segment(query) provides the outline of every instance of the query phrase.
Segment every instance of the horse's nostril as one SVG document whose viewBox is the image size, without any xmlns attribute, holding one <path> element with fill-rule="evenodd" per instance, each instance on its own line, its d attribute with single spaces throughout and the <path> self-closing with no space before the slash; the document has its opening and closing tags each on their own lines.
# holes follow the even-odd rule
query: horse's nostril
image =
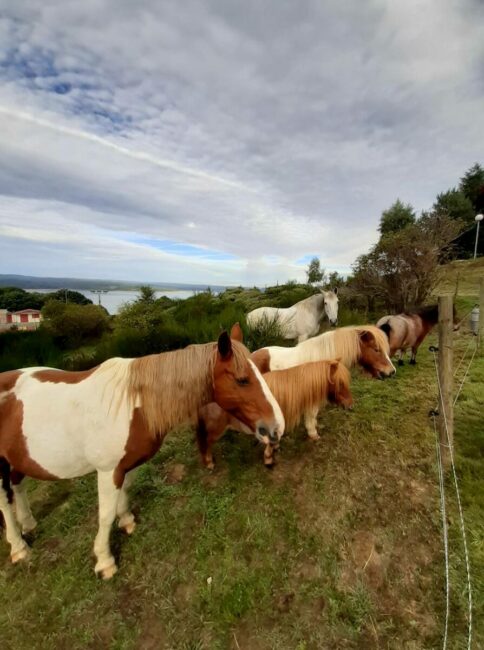
<svg viewBox="0 0 484 650">
<path fill-rule="evenodd" d="M 273 430 L 269 433 L 269 439 L 272 444 L 278 443 L 279 442 L 279 438 L 277 429 Z"/>
<path fill-rule="evenodd" d="M 263 437 L 264 437 L 268 436 L 270 439 L 270 435 L 269 432 L 266 427 L 262 426 L 259 426 L 257 430 L 258 430 L 258 434 Z"/>
</svg>

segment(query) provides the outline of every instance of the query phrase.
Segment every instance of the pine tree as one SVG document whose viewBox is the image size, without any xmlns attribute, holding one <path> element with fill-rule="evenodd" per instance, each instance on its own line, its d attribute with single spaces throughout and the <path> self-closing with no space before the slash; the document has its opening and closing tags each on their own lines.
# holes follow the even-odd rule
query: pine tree
<svg viewBox="0 0 484 650">
<path fill-rule="evenodd" d="M 320 282 L 323 280 L 325 273 L 323 269 L 321 269 L 320 260 L 315 256 L 310 262 L 306 272 L 308 285 L 309 284 Z"/>
<path fill-rule="evenodd" d="M 408 226 L 415 223 L 416 217 L 413 207 L 409 204 L 404 204 L 399 198 L 389 209 L 388 209 L 383 212 L 381 216 L 379 230 L 382 236 L 402 230 Z"/>
</svg>

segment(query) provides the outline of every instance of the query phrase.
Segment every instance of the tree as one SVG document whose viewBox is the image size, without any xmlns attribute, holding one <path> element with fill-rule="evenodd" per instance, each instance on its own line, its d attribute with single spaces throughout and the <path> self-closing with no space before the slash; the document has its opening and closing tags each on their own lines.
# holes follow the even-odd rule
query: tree
<svg viewBox="0 0 484 650">
<path fill-rule="evenodd" d="M 140 295 L 136 301 L 137 303 L 148 304 L 152 304 L 156 301 L 156 296 L 155 292 L 153 288 L 147 285 L 140 286 Z"/>
<path fill-rule="evenodd" d="M 456 189 L 451 189 L 446 192 L 438 194 L 432 209 L 433 212 L 446 215 L 452 219 L 461 222 L 461 229 L 470 227 L 474 223 L 475 211 L 473 205 L 469 198 L 461 191 Z"/>
<path fill-rule="evenodd" d="M 62 302 L 68 302 L 76 304 L 83 305 L 93 304 L 94 303 L 80 292 L 66 289 L 60 289 L 58 291 L 46 294 L 45 299 L 46 303 L 49 300 L 54 300 Z"/>
<path fill-rule="evenodd" d="M 336 271 L 334 271 L 329 273 L 326 280 L 325 286 L 329 289 L 339 288 L 345 284 L 345 278 Z"/>
<path fill-rule="evenodd" d="M 477 205 L 479 195 L 484 191 L 484 168 L 479 163 L 475 163 L 464 175 L 460 180 L 459 189 L 470 201 L 475 209 Z"/>
<path fill-rule="evenodd" d="M 414 224 L 416 220 L 416 216 L 413 207 L 409 204 L 404 204 L 399 198 L 389 209 L 382 212 L 380 221 L 379 230 L 382 236 L 402 230 L 408 226 Z"/>
<path fill-rule="evenodd" d="M 354 275 L 350 283 L 352 290 L 358 295 L 364 295 L 367 299 L 368 309 L 373 310 L 377 303 L 392 311 L 399 312 L 415 305 L 420 305 L 428 298 L 437 280 L 439 263 L 444 249 L 448 246 L 455 232 L 456 224 L 446 216 L 433 213 L 401 230 L 382 237 L 369 253 L 358 258 L 353 267 Z"/>
<path fill-rule="evenodd" d="M 31 292 L 15 287 L 0 287 L 0 309 L 6 309 L 10 311 L 16 311 L 29 308 L 36 309 L 41 309 L 44 303 L 45 298 L 42 294 Z"/>
<path fill-rule="evenodd" d="M 315 256 L 310 262 L 306 271 L 307 279 L 307 283 L 310 284 L 319 282 L 323 281 L 325 274 L 324 269 L 321 269 L 320 260 Z"/>
</svg>

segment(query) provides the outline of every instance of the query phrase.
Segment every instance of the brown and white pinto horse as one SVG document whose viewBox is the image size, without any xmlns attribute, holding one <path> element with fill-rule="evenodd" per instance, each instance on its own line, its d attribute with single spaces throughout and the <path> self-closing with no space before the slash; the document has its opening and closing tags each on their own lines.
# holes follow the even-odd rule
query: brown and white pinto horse
<svg viewBox="0 0 484 650">
<path fill-rule="evenodd" d="M 377 325 L 387 336 L 389 340 L 390 350 L 391 357 L 398 352 L 398 364 L 403 366 L 403 358 L 407 349 L 411 348 L 411 355 L 410 364 L 414 365 L 416 362 L 416 355 L 419 347 L 426 336 L 438 322 L 438 304 L 433 304 L 408 313 L 407 312 L 396 315 L 386 315 L 378 320 Z M 455 306 L 454 309 L 454 324 L 456 320 Z M 455 329 L 459 326 L 456 324 Z"/>
<path fill-rule="evenodd" d="M 96 561 L 95 571 L 107 580 L 116 572 L 116 565 L 109 546 L 109 533 L 114 520 L 118 515 L 120 527 L 130 534 L 134 529 L 134 518 L 129 508 L 127 490 L 133 476 L 133 469 L 151 458 L 159 448 L 166 434 L 182 423 L 196 420 L 199 407 L 213 400 L 240 420 L 266 442 L 283 434 L 284 420 L 280 409 L 245 347 L 223 331 L 216 343 L 193 345 L 181 350 L 134 359 L 114 358 L 87 372 L 68 372 L 47 368 L 31 368 L 0 373 L 0 508 L 5 521 L 6 537 L 11 546 L 11 559 L 14 563 L 26 557 L 28 548 L 17 526 L 11 505 L 14 500 L 17 520 L 25 533 L 36 526 L 21 480 L 25 476 L 49 480 L 78 477 L 97 470 L 99 503 L 99 527 L 94 546 Z"/>
<path fill-rule="evenodd" d="M 372 324 L 363 326 L 349 326 L 326 332 L 303 342 L 293 347 L 282 347 L 274 346 L 262 348 L 252 353 L 251 358 L 263 374 L 271 370 L 284 369 L 312 361 L 338 359 L 349 369 L 359 364 L 367 374 L 382 379 L 396 373 L 395 369 L 389 357 L 390 350 L 388 340 L 384 333 Z"/>
<path fill-rule="evenodd" d="M 347 368 L 337 360 L 312 362 L 284 370 L 268 372 L 264 376 L 268 386 L 281 407 L 287 430 L 293 429 L 304 415 L 309 437 L 314 440 L 319 438 L 316 428 L 316 418 L 320 407 L 328 402 L 348 408 L 352 408 L 353 400 L 350 390 L 350 374 Z M 229 429 L 243 433 L 252 434 L 251 430 L 239 420 L 222 409 L 217 403 L 213 402 L 200 407 L 197 429 L 197 439 L 203 463 L 210 469 L 214 467 L 212 451 L 212 445 Z M 277 446 L 277 440 L 265 445 L 264 456 L 264 464 L 270 467 L 273 463 L 273 453 Z"/>
</svg>

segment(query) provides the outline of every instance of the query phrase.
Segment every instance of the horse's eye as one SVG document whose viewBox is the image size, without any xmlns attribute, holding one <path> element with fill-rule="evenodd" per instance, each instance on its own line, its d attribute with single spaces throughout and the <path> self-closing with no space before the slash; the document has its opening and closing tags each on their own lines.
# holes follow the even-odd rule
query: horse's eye
<svg viewBox="0 0 484 650">
<path fill-rule="evenodd" d="M 247 377 L 243 377 L 241 378 L 236 378 L 237 385 L 244 386 L 249 384 L 249 378 Z"/>
</svg>

